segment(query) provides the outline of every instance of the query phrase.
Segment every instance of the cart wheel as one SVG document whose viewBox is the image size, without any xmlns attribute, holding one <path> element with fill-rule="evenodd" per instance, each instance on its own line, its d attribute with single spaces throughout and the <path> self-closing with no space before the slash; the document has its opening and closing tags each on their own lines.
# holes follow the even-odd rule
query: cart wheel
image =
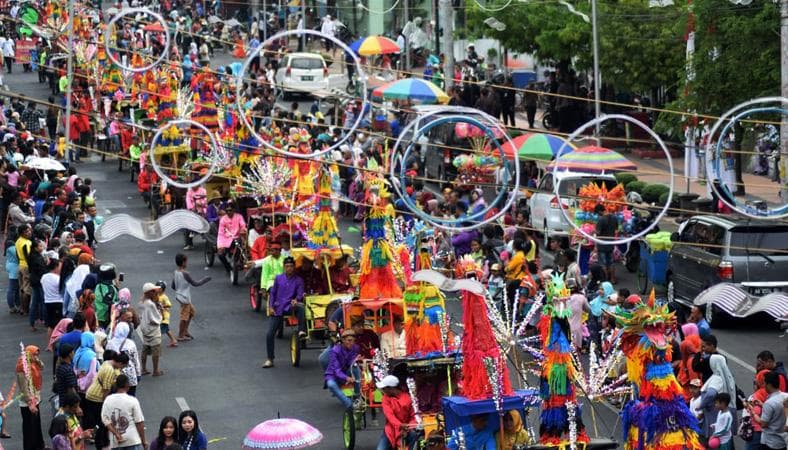
<svg viewBox="0 0 788 450">
<path fill-rule="evenodd" d="M 208 267 L 212 267 L 214 263 L 215 259 L 215 252 L 214 252 L 210 243 L 206 241 L 205 246 L 205 250 L 204 255 L 205 265 Z"/>
<path fill-rule="evenodd" d="M 291 362 L 294 367 L 299 367 L 300 363 L 301 353 L 301 340 L 299 339 L 298 332 L 294 331 L 291 337 L 290 344 Z"/>
<path fill-rule="evenodd" d="M 259 286 L 256 282 L 255 284 L 250 285 L 249 291 L 250 295 L 250 305 L 253 311 L 258 312 L 261 310 L 261 296 Z"/>
<path fill-rule="evenodd" d="M 342 426 L 343 436 L 343 442 L 345 449 L 349 450 L 353 450 L 355 446 L 355 433 L 356 433 L 354 412 L 352 408 L 348 408 L 344 411 L 343 418 Z"/>
<path fill-rule="evenodd" d="M 640 294 L 645 294 L 648 288 L 648 278 L 646 272 L 639 268 L 636 275 L 637 281 L 637 286 L 639 290 Z"/>
</svg>

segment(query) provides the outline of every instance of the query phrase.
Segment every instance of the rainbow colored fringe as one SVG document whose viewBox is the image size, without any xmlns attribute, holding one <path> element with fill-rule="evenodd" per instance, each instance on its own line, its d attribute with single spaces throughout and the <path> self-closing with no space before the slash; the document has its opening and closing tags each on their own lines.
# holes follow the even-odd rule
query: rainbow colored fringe
<svg viewBox="0 0 788 450">
<path fill-rule="evenodd" d="M 540 443 L 546 445 L 559 445 L 563 441 L 567 440 L 570 426 L 566 403 L 576 401 L 576 394 L 572 381 L 575 377 L 575 369 L 572 363 L 570 354 L 571 346 L 568 336 L 568 322 L 564 319 L 555 318 L 546 313 L 539 321 L 538 326 L 543 346 L 544 357 L 540 379 L 540 396 L 542 400 L 542 410 L 540 418 Z M 578 442 L 588 442 L 588 438 L 584 431 L 581 410 L 578 405 L 575 416 Z"/>
<path fill-rule="evenodd" d="M 395 277 L 392 264 L 396 260 L 393 249 L 387 238 L 386 226 L 389 224 L 390 218 L 389 214 L 390 208 L 384 208 L 373 206 L 369 210 L 365 225 L 365 243 L 362 248 L 360 270 L 360 299 L 387 298 L 402 298 L 402 292 Z"/>
<path fill-rule="evenodd" d="M 318 190 L 319 194 L 318 201 L 318 213 L 308 232 L 308 236 L 311 244 L 317 247 L 328 248 L 336 248 L 340 246 L 338 231 L 336 220 L 331 211 L 331 177 L 325 172 L 321 172 L 318 185 Z"/>
</svg>

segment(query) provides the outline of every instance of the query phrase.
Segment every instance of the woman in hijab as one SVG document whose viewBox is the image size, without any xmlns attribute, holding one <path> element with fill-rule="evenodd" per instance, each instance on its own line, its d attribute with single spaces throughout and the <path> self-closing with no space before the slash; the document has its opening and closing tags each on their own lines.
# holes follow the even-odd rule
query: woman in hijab
<svg viewBox="0 0 788 450">
<path fill-rule="evenodd" d="M 596 297 L 589 302 L 590 310 L 589 320 L 588 322 L 591 339 L 596 343 L 598 348 L 601 348 L 601 343 L 600 334 L 602 326 L 602 313 L 606 310 L 609 298 L 615 293 L 615 289 L 611 283 L 603 280 L 596 290 Z M 589 291 L 589 296 L 591 295 Z"/>
<path fill-rule="evenodd" d="M 137 388 L 138 378 L 141 374 L 139 354 L 135 343 L 133 339 L 129 337 L 130 331 L 130 327 L 127 322 L 121 321 L 116 324 L 112 337 L 109 341 L 106 348 L 120 353 L 126 353 L 129 357 L 129 363 L 122 369 L 121 373 L 125 374 L 128 378 L 130 387 L 128 394 L 134 396 Z"/>
<path fill-rule="evenodd" d="M 690 389 L 690 382 L 694 379 L 702 379 L 701 374 L 693 370 L 692 365 L 692 359 L 694 355 L 700 352 L 701 342 L 699 335 L 697 333 L 697 326 L 695 329 L 695 334 L 687 334 L 687 331 L 692 332 L 691 329 L 684 330 L 684 326 L 682 326 L 682 330 L 685 336 L 684 340 L 680 344 L 680 352 L 681 360 L 679 365 L 678 380 L 684 391 L 684 395 L 687 402 L 691 398 Z"/>
<path fill-rule="evenodd" d="M 94 304 L 95 300 L 95 295 L 92 290 L 88 289 L 80 290 L 79 301 L 79 310 L 85 318 L 87 326 L 91 332 L 95 332 L 97 328 L 97 321 Z"/>
<path fill-rule="evenodd" d="M 53 330 L 51 335 L 47 346 L 46 351 L 52 351 L 56 343 L 62 335 L 67 332 L 68 325 L 72 323 L 72 319 L 68 318 L 65 318 L 60 320 Z"/>
<path fill-rule="evenodd" d="M 722 393 L 729 394 L 733 400 L 736 395 L 735 381 L 727 365 L 724 356 L 717 354 L 712 354 L 709 360 L 712 374 L 709 378 L 703 385 L 701 389 L 701 397 L 702 395 L 701 407 L 703 414 L 702 434 L 707 440 L 712 434 L 711 425 L 715 423 L 718 411 L 716 409 L 714 400 L 717 394 Z M 729 407 L 734 418 L 734 423 L 731 429 L 737 429 L 736 419 L 735 402 Z"/>
<path fill-rule="evenodd" d="M 39 408 L 41 397 L 43 363 L 39 360 L 40 351 L 38 347 L 30 345 L 24 348 L 24 352 L 18 359 L 16 366 L 17 385 L 20 393 L 19 403 L 22 417 L 23 437 L 23 450 L 39 450 L 44 448 L 44 442 L 41 427 L 41 418 Z"/>
<path fill-rule="evenodd" d="M 73 362 L 74 368 L 77 374 L 77 378 L 80 397 L 84 400 L 85 392 L 92 382 L 99 368 L 99 364 L 95 348 L 95 338 L 93 333 L 89 332 L 83 332 L 81 336 L 80 346 L 76 351 L 74 355 Z"/>
<path fill-rule="evenodd" d="M 754 379 L 755 391 L 748 399 L 749 404 L 752 405 L 752 409 L 755 414 L 761 415 L 764 401 L 765 402 L 769 394 L 765 389 L 765 376 L 770 370 L 767 369 L 759 371 Z M 758 450 L 760 447 L 760 438 L 763 430 L 761 425 L 756 420 L 751 420 L 753 430 L 753 434 L 750 440 L 745 442 L 745 450 Z M 750 413 L 745 409 L 745 415 Z"/>
<path fill-rule="evenodd" d="M 504 428 L 504 433 L 503 440 L 501 439 L 500 432 L 496 432 L 496 447 L 505 450 L 512 450 L 516 446 L 523 446 L 528 444 L 529 438 L 528 434 L 524 426 L 522 418 L 518 410 L 511 410 L 506 412 L 503 418 Z"/>
<path fill-rule="evenodd" d="M 681 326 L 681 332 L 685 339 L 690 336 L 698 336 L 700 339 L 699 330 L 696 324 L 688 322 Z"/>
</svg>

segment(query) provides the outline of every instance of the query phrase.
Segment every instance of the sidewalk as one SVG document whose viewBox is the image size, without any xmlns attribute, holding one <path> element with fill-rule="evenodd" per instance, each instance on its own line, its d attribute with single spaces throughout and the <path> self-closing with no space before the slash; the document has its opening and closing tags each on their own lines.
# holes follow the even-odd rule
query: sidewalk
<svg viewBox="0 0 788 450">
<path fill-rule="evenodd" d="M 743 203 L 747 201 L 764 201 L 772 205 L 779 205 L 783 203 L 779 196 L 780 183 L 771 181 L 767 176 L 754 175 L 750 173 L 743 173 L 742 176 L 747 195 L 737 197 L 737 201 Z M 632 154 L 627 154 L 628 158 L 637 165 L 638 171 L 634 173 L 640 180 L 649 183 L 660 183 L 669 184 L 669 166 L 666 159 L 642 159 Z M 684 193 L 688 192 L 697 194 L 703 197 L 709 197 L 710 188 L 703 181 L 696 178 L 689 180 L 689 191 L 684 176 L 684 157 L 673 157 L 674 173 L 673 177 L 674 183 L 674 194 Z"/>
</svg>

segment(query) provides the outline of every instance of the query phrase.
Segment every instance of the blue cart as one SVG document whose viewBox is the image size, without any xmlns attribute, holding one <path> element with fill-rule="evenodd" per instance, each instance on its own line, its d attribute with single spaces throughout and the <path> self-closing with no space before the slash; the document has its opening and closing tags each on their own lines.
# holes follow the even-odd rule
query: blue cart
<svg viewBox="0 0 788 450">
<path fill-rule="evenodd" d="M 639 266 L 637 272 L 637 282 L 638 288 L 641 294 L 645 294 L 649 288 L 649 285 L 654 286 L 658 285 L 664 286 L 666 282 L 667 268 L 668 263 L 669 251 L 665 250 L 659 251 L 652 251 L 650 247 L 645 241 L 641 241 L 640 244 Z"/>
<path fill-rule="evenodd" d="M 499 430 L 499 416 L 492 399 L 480 400 L 470 400 L 464 397 L 455 396 L 451 397 L 444 397 L 442 401 L 447 443 L 447 449 L 457 449 L 459 431 L 463 429 L 463 434 L 471 432 L 471 416 L 489 414 L 484 432 L 494 436 Z M 542 401 L 537 390 L 516 390 L 513 396 L 503 397 L 502 402 L 503 411 L 517 410 L 522 418 L 532 442 L 522 447 L 516 445 L 515 449 L 544 450 L 556 450 L 558 447 L 541 445 L 537 442 L 538 438 L 535 429 L 538 430 L 538 424 L 530 428 L 527 412 L 530 408 L 536 408 L 537 413 Z M 618 447 L 617 442 L 609 439 L 592 439 L 589 444 L 578 443 L 577 448 L 581 450 L 611 450 Z M 485 450 L 474 447 L 467 450 Z M 567 444 L 566 449 L 570 448 Z"/>
</svg>

